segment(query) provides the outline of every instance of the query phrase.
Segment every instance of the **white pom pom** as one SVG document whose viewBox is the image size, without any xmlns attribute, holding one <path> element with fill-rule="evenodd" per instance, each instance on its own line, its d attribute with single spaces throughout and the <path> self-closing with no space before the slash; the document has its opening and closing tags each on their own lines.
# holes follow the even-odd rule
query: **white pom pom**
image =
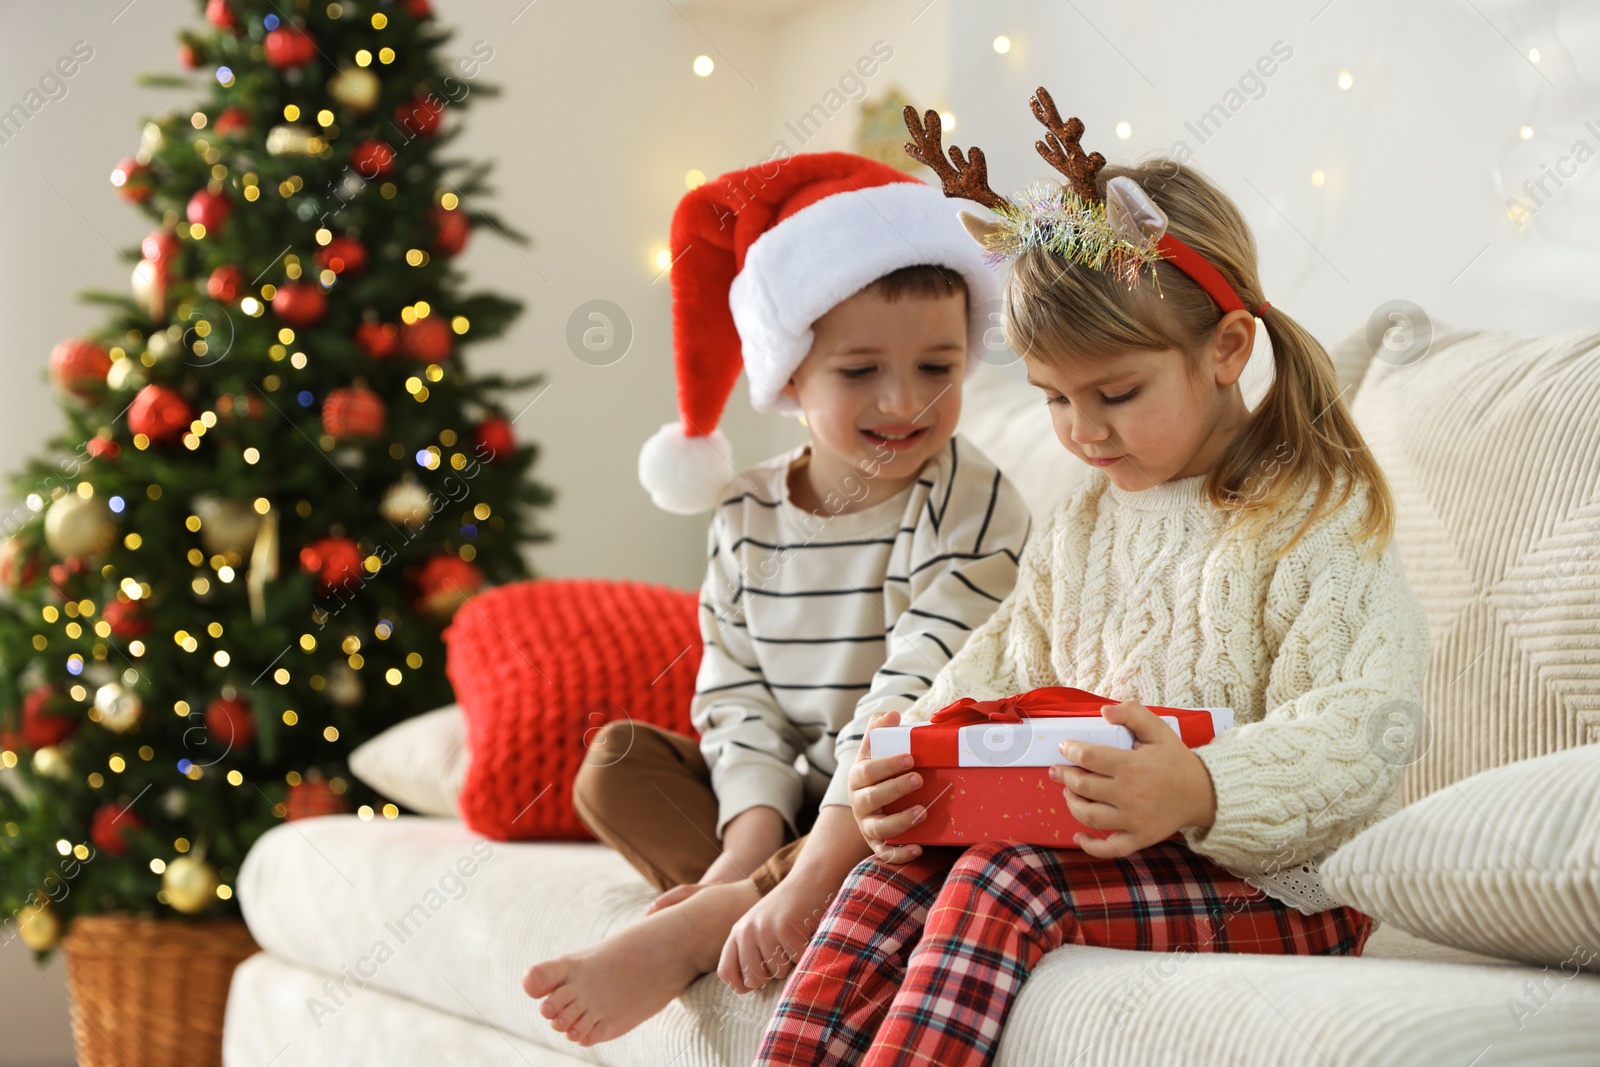
<svg viewBox="0 0 1600 1067">
<path fill-rule="evenodd" d="M 664 510 L 681 514 L 693 514 L 710 509 L 718 503 L 722 491 L 738 472 L 731 462 L 731 444 L 719 428 L 709 436 L 687 436 L 681 423 L 673 422 L 665 425 L 648 439 L 641 450 L 639 461 L 639 479 L 655 504 Z"/>
</svg>

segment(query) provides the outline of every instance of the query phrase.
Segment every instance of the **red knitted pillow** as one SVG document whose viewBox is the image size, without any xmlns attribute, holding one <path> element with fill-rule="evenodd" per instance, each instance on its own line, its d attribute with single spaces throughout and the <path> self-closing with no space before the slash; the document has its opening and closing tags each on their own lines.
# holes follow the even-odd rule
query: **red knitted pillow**
<svg viewBox="0 0 1600 1067">
<path fill-rule="evenodd" d="M 693 735 L 689 708 L 702 651 L 695 593 L 628 581 L 544 579 L 498 586 L 470 598 L 456 613 L 444 636 L 448 645 L 447 672 L 465 716 L 470 760 L 458 805 L 469 828 L 496 840 L 591 838 L 572 809 L 572 785 L 596 731 L 608 721 L 629 719 Z"/>
</svg>

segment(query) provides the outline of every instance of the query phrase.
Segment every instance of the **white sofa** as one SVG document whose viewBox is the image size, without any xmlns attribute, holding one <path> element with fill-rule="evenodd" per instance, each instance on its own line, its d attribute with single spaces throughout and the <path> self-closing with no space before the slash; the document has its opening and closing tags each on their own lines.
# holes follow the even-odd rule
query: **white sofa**
<svg viewBox="0 0 1600 1067">
<path fill-rule="evenodd" d="M 244 914 L 263 951 L 236 971 L 224 1035 L 228 1067 L 292 1067 L 303 1064 L 745 1065 L 750 1061 L 778 991 L 736 997 L 710 975 L 653 1020 L 617 1041 L 581 1050 L 550 1029 L 518 984 L 528 963 L 589 944 L 639 917 L 653 892 L 618 856 L 595 844 L 484 842 L 450 818 L 334 816 L 285 824 L 261 838 L 238 882 Z M 1574 930 L 1600 953 L 1600 804 L 1588 805 L 1547 819 L 1560 835 L 1484 822 L 1525 862 L 1554 862 L 1576 928 L 1542 913 L 1547 871 L 1521 872 L 1533 895 L 1498 897 L 1508 878 L 1473 873 L 1467 835 L 1420 844 L 1362 836 L 1336 854 L 1337 889 L 1381 920 L 1362 958 L 1298 958 L 1150 953 L 1068 946 L 1049 955 L 1026 985 L 1008 1021 L 997 1062 L 1002 1065 L 1191 1064 L 1600 1064 L 1600 974 L 1549 958 Z M 1600 386 L 1600 335 L 1525 340 L 1445 330 L 1421 363 L 1369 362 L 1359 335 L 1333 350 L 1356 413 L 1395 487 L 1406 572 L 1427 606 L 1434 644 L 1425 697 L 1428 733 L 1407 773 L 1405 800 L 1471 798 L 1453 784 L 1480 771 L 1600 741 L 1600 493 L 1600 447 L 1592 411 Z M 1052 440 L 1043 403 L 1014 371 L 986 367 L 970 382 L 962 430 L 1013 476 L 1038 511 L 1048 508 L 1084 471 Z M 1464 915 L 1476 915 L 1484 935 L 1455 942 L 1545 963 L 1518 963 L 1443 945 Z M 1264 390 L 1259 352 L 1246 384 L 1252 400 Z M 1427 865 L 1456 865 L 1443 883 Z M 1458 906 L 1459 893 L 1483 891 L 1483 898 Z"/>
</svg>

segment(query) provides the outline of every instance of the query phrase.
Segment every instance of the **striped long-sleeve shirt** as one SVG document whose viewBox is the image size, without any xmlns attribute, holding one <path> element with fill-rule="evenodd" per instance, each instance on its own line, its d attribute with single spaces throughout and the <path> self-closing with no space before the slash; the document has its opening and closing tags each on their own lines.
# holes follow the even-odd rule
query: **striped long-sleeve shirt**
<svg viewBox="0 0 1600 1067">
<path fill-rule="evenodd" d="M 718 834 L 730 819 L 753 806 L 770 805 L 794 827 L 802 804 L 848 804 L 847 775 L 871 714 L 907 708 L 927 691 L 935 675 L 1011 592 L 1031 519 L 1025 501 L 989 460 L 958 434 L 899 494 L 859 511 L 819 515 L 797 507 L 788 498 L 786 473 L 808 444 L 750 469 L 732 482 L 711 523 L 708 573 L 699 598 L 704 651 L 691 713 L 719 802 Z"/>
</svg>

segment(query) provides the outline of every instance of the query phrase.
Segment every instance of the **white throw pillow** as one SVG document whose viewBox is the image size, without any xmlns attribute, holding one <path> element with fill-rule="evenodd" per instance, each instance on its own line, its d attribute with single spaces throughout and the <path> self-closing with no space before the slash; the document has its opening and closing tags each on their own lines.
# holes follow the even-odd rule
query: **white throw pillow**
<svg viewBox="0 0 1600 1067">
<path fill-rule="evenodd" d="M 350 771 L 368 786 L 403 806 L 423 815 L 458 817 L 457 799 L 461 791 L 469 757 L 465 721 L 459 705 L 453 704 L 396 724 L 352 751 L 349 758 Z"/>
<path fill-rule="evenodd" d="M 1590 744 L 1502 766 L 1456 782 L 1410 805 L 1346 843 L 1323 862 L 1320 872 L 1330 893 L 1355 909 L 1426 939 L 1476 953 L 1549 965 L 1552 979 L 1573 977 L 1580 968 L 1600 973 L 1600 745 Z"/>
</svg>

